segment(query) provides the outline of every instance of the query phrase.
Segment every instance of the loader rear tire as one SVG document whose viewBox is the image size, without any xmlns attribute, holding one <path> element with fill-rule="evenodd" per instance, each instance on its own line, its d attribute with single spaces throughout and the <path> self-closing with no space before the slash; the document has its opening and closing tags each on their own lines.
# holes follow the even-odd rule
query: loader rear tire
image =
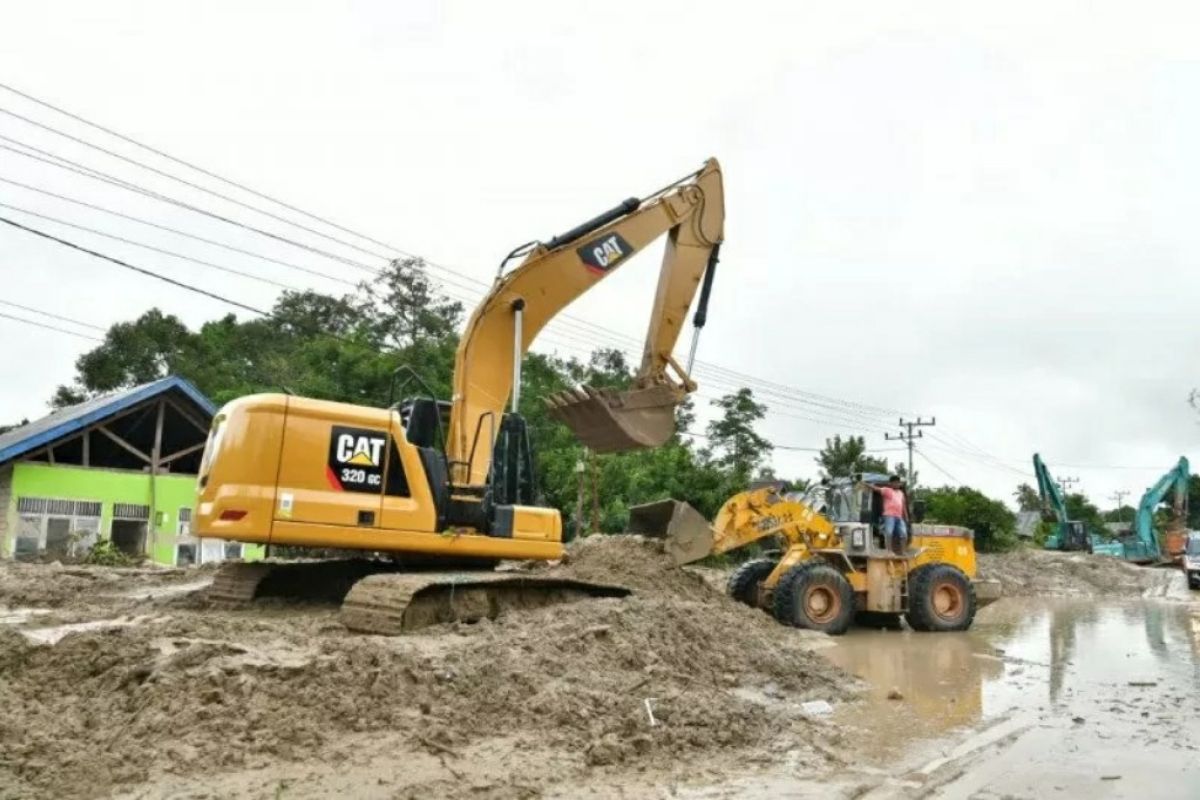
<svg viewBox="0 0 1200 800">
<path fill-rule="evenodd" d="M 758 608 L 759 589 L 762 583 L 776 567 L 778 560 L 770 558 L 758 558 L 744 562 L 730 574 L 727 584 L 727 592 L 730 597 L 746 605 Z"/>
<path fill-rule="evenodd" d="M 842 635 L 851 626 L 855 612 L 855 592 L 847 579 L 837 570 L 825 563 L 809 563 L 792 568 L 780 579 L 774 594 L 774 615 L 778 621 L 792 626 L 816 630 L 832 635 Z"/>
<path fill-rule="evenodd" d="M 974 587 L 965 574 L 955 566 L 948 564 L 929 564 L 914 570 L 908 578 L 909 595 L 906 619 L 910 627 L 917 631 L 928 632 L 943 632 L 964 631 L 970 628 L 977 609 L 977 602 Z"/>
</svg>

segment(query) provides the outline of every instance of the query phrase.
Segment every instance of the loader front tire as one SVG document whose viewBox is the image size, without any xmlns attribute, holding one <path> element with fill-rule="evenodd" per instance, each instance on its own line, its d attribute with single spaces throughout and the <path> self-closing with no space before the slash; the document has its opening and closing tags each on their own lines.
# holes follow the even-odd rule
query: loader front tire
<svg viewBox="0 0 1200 800">
<path fill-rule="evenodd" d="M 775 568 L 778 560 L 770 558 L 757 558 L 745 562 L 740 565 L 730 574 L 727 584 L 727 592 L 730 597 L 746 605 L 757 608 L 761 584 Z"/>
<path fill-rule="evenodd" d="M 948 564 L 930 564 L 918 568 L 911 573 L 908 580 L 909 596 L 906 617 L 909 626 L 919 632 L 943 632 L 964 631 L 970 628 L 977 609 L 977 603 L 974 587 L 965 574 L 955 566 Z"/>
<path fill-rule="evenodd" d="M 792 568 L 780 579 L 774 594 L 774 615 L 778 621 L 792 626 L 816 630 L 832 635 L 842 635 L 851 626 L 855 612 L 855 592 L 847 579 L 837 570 L 825 563 L 809 563 Z"/>
</svg>

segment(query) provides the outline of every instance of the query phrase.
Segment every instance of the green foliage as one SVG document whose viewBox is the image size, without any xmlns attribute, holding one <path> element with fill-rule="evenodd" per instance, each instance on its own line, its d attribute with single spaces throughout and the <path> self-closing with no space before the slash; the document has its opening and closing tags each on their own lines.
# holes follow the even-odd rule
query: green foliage
<svg viewBox="0 0 1200 800">
<path fill-rule="evenodd" d="M 283 293 L 267 319 L 238 320 L 233 314 L 204 323 L 198 331 L 188 330 L 179 319 L 155 309 L 109 329 L 102 344 L 78 359 L 74 384 L 60 387 L 52 401 L 59 406 L 176 373 L 188 378 L 219 405 L 250 393 L 280 391 L 373 406 L 386 404 L 393 373 L 400 365 L 412 365 L 439 398 L 449 397 L 463 307 L 438 293 L 419 259 L 394 261 L 377 280 L 339 298 L 314 292 Z M 709 427 L 709 448 L 699 452 L 688 436 L 676 435 L 665 446 L 651 450 L 590 457 L 585 463 L 585 527 L 590 527 L 592 471 L 597 475 L 601 531 L 623 531 L 630 505 L 672 497 L 685 501 L 711 517 L 730 494 L 745 489 L 750 477 L 762 471 L 771 446 L 753 430 L 765 410 L 746 389 L 716 401 L 725 414 Z M 562 510 L 567 529 L 572 531 L 580 486 L 577 467 L 586 454 L 569 429 L 548 417 L 542 399 L 549 394 L 579 384 L 619 388 L 629 385 L 635 372 L 619 350 L 597 349 L 585 363 L 529 353 L 524 361 L 520 410 L 529 424 L 544 503 Z M 690 432 L 695 423 L 694 408 L 687 402 L 677 412 L 678 430 Z M 409 385 L 406 395 L 420 391 Z M 104 549 L 96 557 L 109 557 Z"/>
<path fill-rule="evenodd" d="M 134 566 L 140 563 L 142 559 L 127 554 L 116 547 L 110 539 L 100 539 L 94 544 L 83 558 L 80 563 L 102 566 Z"/>
<path fill-rule="evenodd" d="M 1133 523 L 1136 515 L 1136 508 L 1126 504 L 1116 509 L 1105 510 L 1102 515 L 1105 522 Z"/>
<path fill-rule="evenodd" d="M 744 487 L 755 473 L 762 469 L 772 450 L 772 445 L 756 432 L 753 426 L 765 416 L 767 408 L 754 400 L 752 391 L 747 388 L 742 388 L 732 394 L 724 395 L 712 404 L 723 411 L 722 416 L 710 422 L 707 428 L 709 447 L 707 453 L 713 464 L 728 472 L 729 481 L 735 486 Z"/>
<path fill-rule="evenodd" d="M 1106 536 L 1105 520 L 1098 507 L 1089 501 L 1086 496 L 1080 493 L 1072 493 L 1065 496 L 1065 505 L 1069 520 L 1083 522 L 1086 530 L 1090 533 L 1095 533 Z"/>
<path fill-rule="evenodd" d="M 873 472 L 886 473 L 888 469 L 887 460 L 866 455 L 865 437 L 850 435 L 844 441 L 840 435 L 836 435 L 831 439 L 826 439 L 825 447 L 821 450 L 815 460 L 821 468 L 823 477 L 830 478 L 849 477 L 858 472 Z"/>
<path fill-rule="evenodd" d="M 1037 489 L 1027 483 L 1021 483 L 1014 492 L 1014 500 L 1016 501 L 1019 511 L 1041 511 L 1041 499 Z"/>
<path fill-rule="evenodd" d="M 984 552 L 999 552 L 1014 548 L 1018 543 L 1016 532 L 1016 515 L 1000 501 L 992 499 L 970 487 L 943 488 L 927 490 L 923 493 L 926 504 L 926 521 L 964 526 L 974 530 L 977 550 Z"/>
</svg>

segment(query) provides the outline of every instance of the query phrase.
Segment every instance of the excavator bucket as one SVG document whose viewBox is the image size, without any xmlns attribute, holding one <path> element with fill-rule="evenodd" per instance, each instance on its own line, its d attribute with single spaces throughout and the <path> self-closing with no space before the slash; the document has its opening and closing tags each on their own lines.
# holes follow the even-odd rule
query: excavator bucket
<svg viewBox="0 0 1200 800">
<path fill-rule="evenodd" d="M 664 539 L 664 550 L 676 565 L 682 565 L 702 559 L 710 554 L 713 544 L 713 531 L 706 519 L 688 503 L 670 499 L 630 507 L 628 532 L 654 538 Z"/>
<path fill-rule="evenodd" d="M 675 433 L 675 410 L 680 400 L 679 395 L 668 386 L 655 386 L 627 391 L 594 388 L 586 386 L 553 394 L 545 400 L 551 415 L 568 426 L 583 444 L 599 454 L 661 446 Z"/>
</svg>

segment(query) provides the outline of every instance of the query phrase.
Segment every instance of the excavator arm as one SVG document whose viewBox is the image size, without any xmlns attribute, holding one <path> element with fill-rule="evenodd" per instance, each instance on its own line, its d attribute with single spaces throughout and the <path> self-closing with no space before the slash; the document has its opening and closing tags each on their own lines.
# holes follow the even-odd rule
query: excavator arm
<svg viewBox="0 0 1200 800">
<path fill-rule="evenodd" d="M 552 414 L 567 424 L 585 444 L 600 453 L 660 445 L 674 432 L 674 409 L 696 387 L 687 370 L 675 361 L 672 354 L 692 302 L 703 278 L 706 287 L 694 322 L 702 327 L 706 301 L 723 236 L 724 206 L 721 170 L 715 159 L 709 159 L 701 169 L 645 199 L 632 198 L 596 218 L 546 242 L 533 244 L 518 267 L 500 277 L 469 319 L 456 354 L 453 393 L 446 447 L 453 485 L 462 486 L 484 485 L 491 465 L 492 451 L 509 398 L 515 411 L 519 397 L 521 360 L 540 331 L 570 304 L 659 237 L 668 234 L 641 365 L 629 390 L 621 392 L 584 387 L 547 399 Z"/>
<path fill-rule="evenodd" d="M 1162 476 L 1141 498 L 1133 527 L 1133 532 L 1137 542 L 1148 556 L 1158 556 L 1176 557 L 1182 553 L 1186 540 L 1187 501 L 1190 465 L 1186 457 L 1181 457 L 1174 467 Z M 1158 507 L 1172 492 L 1172 519 L 1160 542 L 1154 531 L 1154 513 Z"/>
</svg>

